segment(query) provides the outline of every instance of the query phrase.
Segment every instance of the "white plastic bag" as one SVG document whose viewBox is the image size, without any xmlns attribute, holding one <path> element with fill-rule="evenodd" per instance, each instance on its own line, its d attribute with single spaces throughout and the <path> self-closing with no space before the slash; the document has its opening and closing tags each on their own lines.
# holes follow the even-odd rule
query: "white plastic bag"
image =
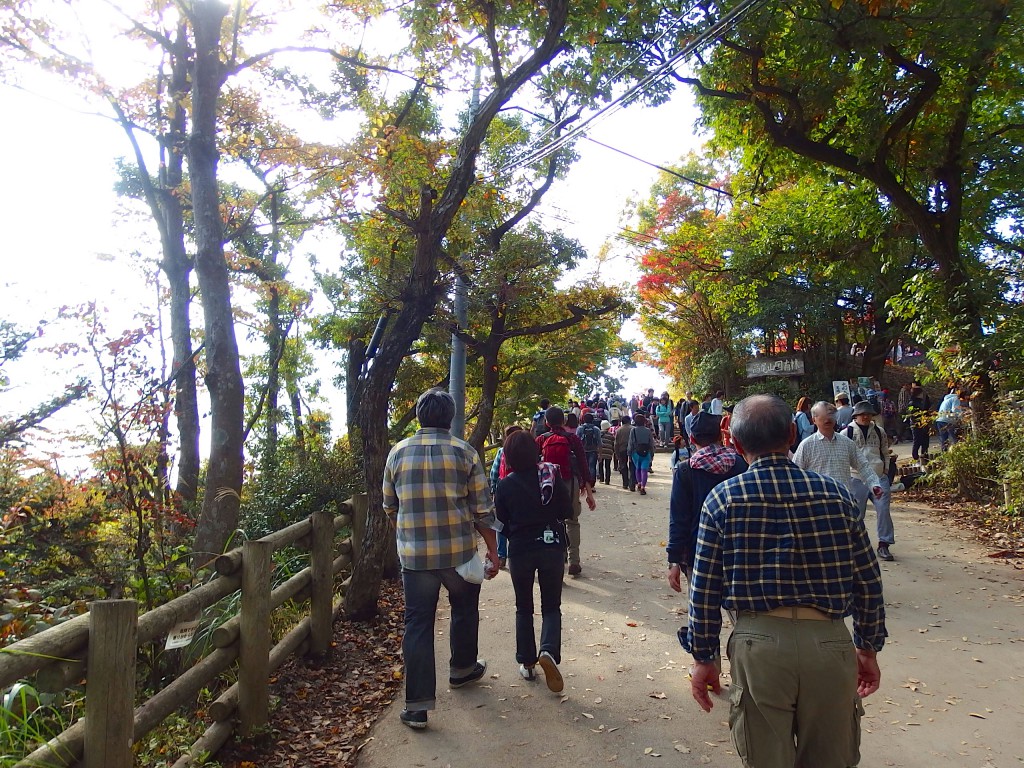
<svg viewBox="0 0 1024 768">
<path fill-rule="evenodd" d="M 481 584 L 485 579 L 485 567 L 483 562 L 476 552 L 474 551 L 468 560 L 461 565 L 456 567 L 456 571 L 465 581 L 475 584 Z"/>
</svg>

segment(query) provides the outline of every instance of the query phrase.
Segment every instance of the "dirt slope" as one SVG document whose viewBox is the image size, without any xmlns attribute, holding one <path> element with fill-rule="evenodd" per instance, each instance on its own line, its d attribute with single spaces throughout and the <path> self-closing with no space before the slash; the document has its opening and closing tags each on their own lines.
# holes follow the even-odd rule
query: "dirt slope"
<svg viewBox="0 0 1024 768">
<path fill-rule="evenodd" d="M 360 768 L 407 766 L 532 768 L 607 765 L 739 766 L 726 725 L 729 704 L 723 698 L 708 716 L 691 700 L 685 674 L 688 661 L 674 634 L 685 618 L 685 598 L 670 591 L 663 576 L 670 476 L 665 455 L 659 453 L 646 497 L 611 486 L 599 486 L 597 511 L 583 513 L 583 576 L 567 579 L 563 597 L 563 672 L 567 683 L 562 697 L 549 692 L 544 684 L 521 681 L 514 659 L 514 594 L 506 572 L 483 586 L 480 655 L 488 660 L 488 674 L 483 683 L 451 692 L 446 686 L 448 613 L 443 597 L 437 625 L 438 703 L 426 732 L 414 732 L 400 724 L 401 695 L 375 727 L 359 759 Z M 1024 574 L 1007 563 L 987 559 L 981 548 L 945 527 L 928 510 L 896 505 L 896 563 L 883 563 L 890 639 L 881 657 L 883 688 L 866 701 L 862 766 L 1009 768 L 1024 764 L 1024 696 L 1019 685 L 1024 671 Z M 868 525 L 873 531 L 874 517 L 869 506 Z"/>
</svg>

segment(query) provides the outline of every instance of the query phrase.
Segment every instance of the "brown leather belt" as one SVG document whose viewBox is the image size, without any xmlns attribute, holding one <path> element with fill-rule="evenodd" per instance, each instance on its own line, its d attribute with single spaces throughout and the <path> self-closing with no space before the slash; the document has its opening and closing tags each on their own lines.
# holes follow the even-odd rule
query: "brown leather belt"
<svg viewBox="0 0 1024 768">
<path fill-rule="evenodd" d="M 832 619 L 828 615 L 816 608 L 808 606 L 788 606 L 786 607 L 780 607 L 767 612 L 756 613 L 753 615 L 779 617 L 797 620 L 812 620 L 831 621 Z"/>
</svg>

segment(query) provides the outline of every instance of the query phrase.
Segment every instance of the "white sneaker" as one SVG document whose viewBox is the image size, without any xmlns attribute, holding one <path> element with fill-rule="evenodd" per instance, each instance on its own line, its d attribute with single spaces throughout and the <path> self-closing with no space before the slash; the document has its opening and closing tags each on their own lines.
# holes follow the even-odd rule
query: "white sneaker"
<svg viewBox="0 0 1024 768">
<path fill-rule="evenodd" d="M 535 681 L 537 677 L 534 665 L 528 666 L 520 663 L 519 669 L 519 673 L 523 679 L 530 681 Z"/>
<path fill-rule="evenodd" d="M 890 492 L 897 492 L 905 490 L 905 486 L 902 482 L 898 482 L 890 486 Z"/>
</svg>

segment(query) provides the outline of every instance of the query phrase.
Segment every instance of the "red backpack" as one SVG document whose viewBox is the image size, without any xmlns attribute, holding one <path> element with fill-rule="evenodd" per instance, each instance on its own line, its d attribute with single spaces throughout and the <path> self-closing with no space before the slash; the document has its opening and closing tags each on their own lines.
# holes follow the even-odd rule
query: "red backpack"
<svg viewBox="0 0 1024 768">
<path fill-rule="evenodd" d="M 541 450 L 542 461 L 556 464 L 560 470 L 561 477 L 566 480 L 570 480 L 574 475 L 574 465 L 571 444 L 566 434 L 560 431 L 552 431 L 541 436 L 538 440 Z"/>
</svg>

